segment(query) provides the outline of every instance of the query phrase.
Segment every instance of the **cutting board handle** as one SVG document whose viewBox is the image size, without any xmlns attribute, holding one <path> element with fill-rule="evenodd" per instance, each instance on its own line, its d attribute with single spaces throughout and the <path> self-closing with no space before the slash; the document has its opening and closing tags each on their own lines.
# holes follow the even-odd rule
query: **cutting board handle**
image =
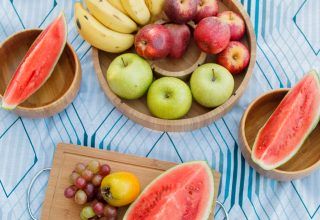
<svg viewBox="0 0 320 220">
<path fill-rule="evenodd" d="M 50 168 L 45 168 L 41 170 L 33 177 L 33 178 L 28 188 L 27 193 L 27 206 L 28 212 L 30 216 L 33 220 L 38 220 L 33 214 L 31 208 L 31 191 L 34 184 L 37 179 L 43 172 L 49 171 L 52 169 Z"/>
</svg>

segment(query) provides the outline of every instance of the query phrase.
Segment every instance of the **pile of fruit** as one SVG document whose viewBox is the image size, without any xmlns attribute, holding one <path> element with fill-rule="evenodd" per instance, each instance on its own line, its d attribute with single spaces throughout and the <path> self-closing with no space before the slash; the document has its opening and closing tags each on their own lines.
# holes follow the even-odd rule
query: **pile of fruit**
<svg viewBox="0 0 320 220">
<path fill-rule="evenodd" d="M 201 105 L 207 108 L 214 108 L 223 104 L 230 98 L 234 89 L 234 81 L 233 74 L 241 74 L 249 64 L 250 56 L 249 50 L 240 40 L 244 37 L 246 29 L 244 20 L 237 14 L 231 11 L 224 11 L 219 14 L 219 5 L 217 0 L 183 0 L 135 0 L 85 0 L 89 12 L 79 3 L 75 3 L 75 15 L 77 28 L 82 37 L 94 46 L 107 52 L 118 53 L 125 51 L 134 46 L 136 53 L 126 53 L 119 56 L 110 64 L 106 74 L 108 84 L 112 91 L 120 97 L 126 99 L 139 99 L 147 93 L 147 105 L 151 113 L 158 118 L 169 119 L 178 119 L 186 115 L 191 108 L 193 99 Z M 207 63 L 198 67 L 192 74 L 189 83 L 175 77 L 163 77 L 155 80 L 148 60 L 162 59 L 168 57 L 175 63 L 175 59 L 182 59 L 192 39 L 202 52 L 215 56 L 216 63 Z M 153 22 L 160 17 L 165 18 L 165 22 L 161 24 Z"/>
<path fill-rule="evenodd" d="M 73 199 L 76 204 L 85 205 L 80 214 L 80 218 L 83 220 L 117 220 L 117 207 L 125 206 L 134 201 L 140 192 L 140 184 L 137 178 L 134 174 L 127 172 L 115 172 L 110 174 L 111 170 L 110 166 L 106 164 L 101 165 L 99 161 L 93 160 L 86 165 L 82 163 L 77 163 L 74 170 L 70 175 L 70 181 L 71 185 L 65 189 L 64 194 L 66 198 Z"/>
</svg>

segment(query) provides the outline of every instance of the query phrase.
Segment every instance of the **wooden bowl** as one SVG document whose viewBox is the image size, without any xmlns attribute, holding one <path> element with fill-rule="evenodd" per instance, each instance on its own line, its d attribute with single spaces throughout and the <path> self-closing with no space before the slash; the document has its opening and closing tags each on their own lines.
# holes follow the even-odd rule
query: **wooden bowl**
<svg viewBox="0 0 320 220">
<path fill-rule="evenodd" d="M 68 42 L 52 74 L 45 84 L 35 93 L 24 102 L 18 106 L 12 111 L 21 116 L 35 118 L 48 117 L 57 114 L 67 107 L 73 100 L 79 91 L 81 79 L 81 67 L 77 56 L 70 44 Z M 0 48 L 0 97 L 1 99 L 13 74 L 29 48 L 41 31 L 40 29 L 31 29 L 19 32 L 11 36 L 3 42 Z"/>
<path fill-rule="evenodd" d="M 119 110 L 129 118 L 134 121 L 144 126 L 155 130 L 176 132 L 196 129 L 207 125 L 219 118 L 227 112 L 234 106 L 245 90 L 252 74 L 254 65 L 256 60 L 256 41 L 254 31 L 249 16 L 238 1 L 228 0 L 219 1 L 221 11 L 223 11 L 227 9 L 235 12 L 242 16 L 246 25 L 247 33 L 243 41 L 249 48 L 251 55 L 249 66 L 242 74 L 234 75 L 235 86 L 233 95 L 222 105 L 214 109 L 206 108 L 193 101 L 192 106 L 188 114 L 181 119 L 175 120 L 166 120 L 157 118 L 151 115 L 146 104 L 146 96 L 136 100 L 129 100 L 121 99 L 111 91 L 106 80 L 105 76 L 109 65 L 115 57 L 120 54 L 112 54 L 93 48 L 92 52 L 94 65 L 99 82 L 106 95 L 109 99 L 117 108 Z M 214 56 L 207 56 L 207 62 L 214 62 Z M 173 59 L 172 62 L 176 62 Z"/>
<path fill-rule="evenodd" d="M 243 155 L 249 164 L 254 168 L 262 175 L 275 179 L 283 181 L 288 181 L 306 176 L 315 170 L 320 166 L 320 123 L 306 140 L 303 145 L 294 157 L 289 160 L 288 162 L 274 170 L 264 170 L 251 159 L 251 151 L 254 141 L 259 130 L 266 122 L 289 90 L 287 89 L 279 89 L 267 93 L 261 96 L 251 103 L 243 115 L 240 126 L 239 137 L 241 150 Z"/>
</svg>

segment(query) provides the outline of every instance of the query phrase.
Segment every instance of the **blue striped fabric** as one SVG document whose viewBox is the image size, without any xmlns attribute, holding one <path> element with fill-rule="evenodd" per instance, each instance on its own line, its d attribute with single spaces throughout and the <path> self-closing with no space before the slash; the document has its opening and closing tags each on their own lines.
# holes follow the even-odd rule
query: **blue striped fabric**
<svg viewBox="0 0 320 220">
<path fill-rule="evenodd" d="M 0 0 L 0 40 L 3 40 L 13 33 L 26 28 L 44 27 L 58 15 L 61 10 L 65 12 L 69 28 L 68 39 L 79 55 L 83 71 L 83 78 L 79 95 L 67 109 L 54 117 L 33 120 L 19 117 L 6 111 L 0 110 L 0 220 L 29 219 L 26 207 L 26 188 L 37 171 L 51 165 L 55 147 L 58 142 L 65 142 L 149 157 L 178 162 L 193 160 L 207 160 L 212 167 L 222 173 L 221 186 L 218 199 L 225 205 L 230 214 L 231 219 L 279 219 L 283 220 L 320 219 L 320 192 L 319 188 L 320 170 L 305 179 L 288 182 L 278 182 L 259 175 L 248 165 L 242 156 L 238 144 L 238 126 L 243 111 L 255 97 L 271 89 L 290 87 L 306 72 L 312 68 L 319 69 L 320 59 L 320 0 L 240 0 L 250 16 L 258 39 L 257 52 L 257 60 L 253 76 L 245 93 L 238 104 L 224 117 L 208 126 L 195 131 L 182 133 L 166 133 L 149 130 L 133 122 L 123 115 L 109 102 L 100 88 L 94 72 L 91 55 L 91 47 L 78 35 L 73 22 L 73 0 Z M 32 193 L 32 208 L 39 216 L 46 189 L 47 176 L 43 176 L 38 180 Z M 216 209 L 216 219 L 224 219 L 221 210 Z"/>
</svg>

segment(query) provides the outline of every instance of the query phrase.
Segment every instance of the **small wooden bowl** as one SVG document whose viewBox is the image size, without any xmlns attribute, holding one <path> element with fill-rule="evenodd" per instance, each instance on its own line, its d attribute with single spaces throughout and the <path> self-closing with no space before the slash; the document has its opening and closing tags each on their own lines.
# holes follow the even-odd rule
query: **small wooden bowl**
<svg viewBox="0 0 320 220">
<path fill-rule="evenodd" d="M 74 99 L 79 91 L 81 79 L 81 68 L 79 60 L 71 45 L 68 42 L 52 74 L 45 84 L 35 93 L 24 102 L 18 106 L 13 111 L 17 114 L 24 117 L 37 118 L 48 117 L 57 114 L 67 107 Z M 31 29 L 19 32 L 11 36 L 3 42 L 0 48 L 0 97 L 1 99 L 12 76 L 29 48 L 36 38 L 41 33 L 41 29 Z"/>
<path fill-rule="evenodd" d="M 288 162 L 274 170 L 264 170 L 251 159 L 251 151 L 254 141 L 259 130 L 266 122 L 289 90 L 290 89 L 279 89 L 267 93 L 261 96 L 251 103 L 243 115 L 240 126 L 239 137 L 241 150 L 243 155 L 249 164 L 254 168 L 262 175 L 275 179 L 283 181 L 289 181 L 295 179 L 301 178 L 308 175 L 320 166 L 320 123 L 306 140 L 303 145 L 294 157 L 289 160 Z"/>
<path fill-rule="evenodd" d="M 113 104 L 125 115 L 132 120 L 144 126 L 155 130 L 175 132 L 193 130 L 208 125 L 228 112 L 237 102 L 245 90 L 252 74 L 254 65 L 256 60 L 256 40 L 253 28 L 249 17 L 243 7 L 238 1 L 230 0 L 221 0 L 219 4 L 221 11 L 231 10 L 239 14 L 245 21 L 247 31 L 246 36 L 243 41 L 249 48 L 251 56 L 249 66 L 242 74 L 234 75 L 235 86 L 233 95 L 222 105 L 214 109 L 206 108 L 193 101 L 190 111 L 182 119 L 174 120 L 166 120 L 154 117 L 149 111 L 146 102 L 146 96 L 136 100 L 128 100 L 122 99 L 113 93 L 108 85 L 105 75 L 109 65 L 115 57 L 120 54 L 112 54 L 93 48 L 92 53 L 94 65 L 99 82 L 106 95 Z M 214 56 L 207 56 L 206 62 L 214 62 Z M 173 63 L 177 61 L 172 60 Z"/>
<path fill-rule="evenodd" d="M 150 61 L 151 63 L 152 69 L 157 73 L 162 76 L 167 76 L 176 77 L 185 80 L 194 72 L 197 67 L 205 62 L 207 55 L 207 54 L 201 51 L 197 46 L 192 37 L 189 45 L 183 57 L 179 59 L 173 59 L 168 57 L 163 59 Z"/>
</svg>

